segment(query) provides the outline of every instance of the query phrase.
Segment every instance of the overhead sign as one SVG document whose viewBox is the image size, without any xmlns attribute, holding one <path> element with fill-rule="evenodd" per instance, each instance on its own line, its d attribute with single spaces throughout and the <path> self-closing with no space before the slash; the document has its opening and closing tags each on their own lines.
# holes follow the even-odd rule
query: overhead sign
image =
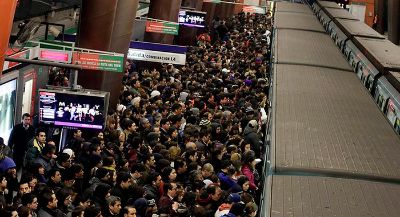
<svg viewBox="0 0 400 217">
<path fill-rule="evenodd" d="M 47 49 L 39 49 L 39 54 L 38 59 L 41 60 L 56 62 L 63 63 L 71 63 L 71 59 L 72 55 L 71 51 L 63 51 Z"/>
<path fill-rule="evenodd" d="M 165 34 L 178 35 L 179 25 L 175 23 L 163 22 L 146 21 L 146 32 L 162 33 Z"/>
<path fill-rule="evenodd" d="M 266 8 L 255 6 L 243 6 L 243 12 L 248 13 L 266 14 L 265 9 Z"/>
<path fill-rule="evenodd" d="M 181 10 L 178 15 L 178 20 L 179 24 L 194 27 L 205 27 L 205 25 L 206 13 L 204 12 L 199 11 Z"/>
<path fill-rule="evenodd" d="M 131 48 L 128 51 L 127 59 L 153 62 L 166 63 L 181 65 L 184 65 L 186 62 L 186 54 L 173 53 L 167 52 L 163 52 L 147 50 L 143 50 Z"/>
<path fill-rule="evenodd" d="M 124 56 L 122 55 L 106 55 L 102 54 L 88 53 L 74 52 L 72 56 L 72 64 L 81 65 L 84 69 L 99 70 L 115 72 L 123 72 L 124 60 Z"/>
</svg>

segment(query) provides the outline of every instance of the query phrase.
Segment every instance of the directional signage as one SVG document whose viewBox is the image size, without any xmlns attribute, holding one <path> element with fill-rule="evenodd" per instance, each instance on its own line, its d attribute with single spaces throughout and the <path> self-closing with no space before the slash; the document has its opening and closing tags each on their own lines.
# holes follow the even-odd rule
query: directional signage
<svg viewBox="0 0 400 217">
<path fill-rule="evenodd" d="M 167 52 L 163 52 L 147 50 L 142 50 L 138 49 L 130 48 L 128 52 L 127 58 L 129 59 L 136 60 L 153 62 L 168 63 L 180 65 L 184 65 L 186 62 L 186 54 L 173 53 Z"/>
<path fill-rule="evenodd" d="M 177 23 L 161 22 L 147 21 L 146 24 L 146 32 L 163 33 L 165 34 L 178 35 L 179 26 Z"/>
<path fill-rule="evenodd" d="M 124 56 L 122 55 L 109 55 L 92 53 L 88 53 L 74 52 L 72 58 L 72 64 L 81 65 L 84 69 L 99 70 L 115 72 L 123 72 L 124 60 Z"/>
<path fill-rule="evenodd" d="M 31 51 L 30 49 L 24 50 L 20 52 L 16 53 L 11 49 L 9 49 L 6 51 L 6 55 L 14 58 L 27 59 L 32 59 L 31 56 Z M 20 65 L 22 63 L 16 62 L 12 62 L 6 61 L 4 62 L 3 71 L 6 70 L 7 70 L 16 66 Z"/>
</svg>

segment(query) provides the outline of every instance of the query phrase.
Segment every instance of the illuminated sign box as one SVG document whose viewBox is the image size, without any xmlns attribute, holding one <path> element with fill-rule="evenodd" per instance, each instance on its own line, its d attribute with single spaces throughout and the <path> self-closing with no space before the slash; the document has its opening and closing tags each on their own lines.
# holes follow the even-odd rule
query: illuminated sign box
<svg viewBox="0 0 400 217">
<path fill-rule="evenodd" d="M 193 27 L 197 27 L 204 28 L 205 26 L 206 18 L 206 14 L 205 12 L 197 11 L 181 10 L 179 13 L 178 22 L 182 25 Z"/>
<path fill-rule="evenodd" d="M 63 63 L 71 63 L 71 61 L 72 53 L 69 51 L 62 51 L 46 49 L 40 49 L 38 59 L 41 60 L 56 62 Z"/>
<path fill-rule="evenodd" d="M 95 70 L 99 70 L 115 72 L 123 72 L 124 60 L 124 56 L 122 55 L 110 55 L 91 53 L 86 53 L 74 52 L 73 57 L 73 64 L 74 64 L 82 66 L 82 68 L 86 69 Z"/>
</svg>

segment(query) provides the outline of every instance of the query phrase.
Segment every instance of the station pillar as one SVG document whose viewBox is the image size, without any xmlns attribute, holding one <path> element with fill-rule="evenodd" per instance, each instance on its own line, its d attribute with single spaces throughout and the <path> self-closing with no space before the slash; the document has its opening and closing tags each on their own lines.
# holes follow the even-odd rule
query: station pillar
<svg viewBox="0 0 400 217">
<path fill-rule="evenodd" d="M 223 19 L 233 16 L 235 12 L 235 4 L 224 3 L 220 3 L 216 5 L 215 14 L 219 16 L 222 20 Z M 235 0 L 227 0 L 227 2 L 235 2 Z"/>
<path fill-rule="evenodd" d="M 206 12 L 207 14 L 206 19 L 206 23 L 210 26 L 214 17 L 216 6 L 216 4 L 211 2 L 203 2 L 202 7 L 202 11 Z"/>
<path fill-rule="evenodd" d="M 149 8 L 148 17 L 150 18 L 168 21 L 174 22 L 178 22 L 178 15 L 182 0 L 151 0 Z M 158 33 L 146 32 L 145 35 L 144 40 L 148 42 L 160 43 L 165 44 L 173 44 L 174 36 L 174 35 Z"/>
<path fill-rule="evenodd" d="M 400 41 L 400 4 L 399 0 L 389 0 L 388 3 L 388 39 L 392 42 L 397 45 L 399 45 Z"/>
<path fill-rule="evenodd" d="M 4 62 L 5 57 L 9 42 L 9 39 L 12 27 L 15 11 L 17 3 L 17 0 L 8 0 L 4 1 L 0 1 L 0 14 L 2 14 L 2 16 L 0 20 L 0 79 L 2 74 Z"/>
<path fill-rule="evenodd" d="M 376 31 L 383 35 L 385 31 L 385 4 L 384 0 L 376 0 L 376 9 L 377 23 L 377 27 Z"/>
<path fill-rule="evenodd" d="M 82 1 L 81 14 L 81 18 L 78 35 L 78 47 L 126 54 L 128 49 L 133 31 L 133 23 L 135 18 L 138 5 L 138 0 L 87 0 Z M 116 106 L 120 93 L 122 78 L 124 73 L 120 73 L 103 71 L 83 70 L 78 77 L 78 83 L 86 88 L 100 90 L 110 92 L 110 107 L 112 108 Z"/>
</svg>

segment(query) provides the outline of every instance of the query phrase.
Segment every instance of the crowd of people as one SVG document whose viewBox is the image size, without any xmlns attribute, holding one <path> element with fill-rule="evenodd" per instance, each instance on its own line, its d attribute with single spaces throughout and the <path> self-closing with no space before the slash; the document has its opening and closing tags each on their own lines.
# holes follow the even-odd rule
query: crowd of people
<svg viewBox="0 0 400 217">
<path fill-rule="evenodd" d="M 257 216 L 257 205 L 262 185 L 260 166 L 263 158 L 262 128 L 267 118 L 264 109 L 267 104 L 270 18 L 264 15 L 240 13 L 232 18 L 214 21 L 210 29 L 211 41 L 209 36 L 200 38 L 197 45 L 188 48 L 186 66 L 163 65 L 161 69 L 144 69 L 132 62 L 127 63 L 127 70 L 123 79 L 120 101 L 115 110 L 109 109 L 105 129 L 91 138 L 86 138 L 85 133 L 78 129 L 73 130 L 73 136 L 59 153 L 57 142 L 48 139 L 48 130 L 32 126 L 30 114 L 24 114 L 22 122 L 14 127 L 7 146 L 0 139 L 0 216 L 40 217 L 61 216 L 83 217 L 140 216 L 189 216 L 214 217 L 227 216 L 232 217 Z M 23 171 L 19 178 L 18 171 Z"/>
</svg>

